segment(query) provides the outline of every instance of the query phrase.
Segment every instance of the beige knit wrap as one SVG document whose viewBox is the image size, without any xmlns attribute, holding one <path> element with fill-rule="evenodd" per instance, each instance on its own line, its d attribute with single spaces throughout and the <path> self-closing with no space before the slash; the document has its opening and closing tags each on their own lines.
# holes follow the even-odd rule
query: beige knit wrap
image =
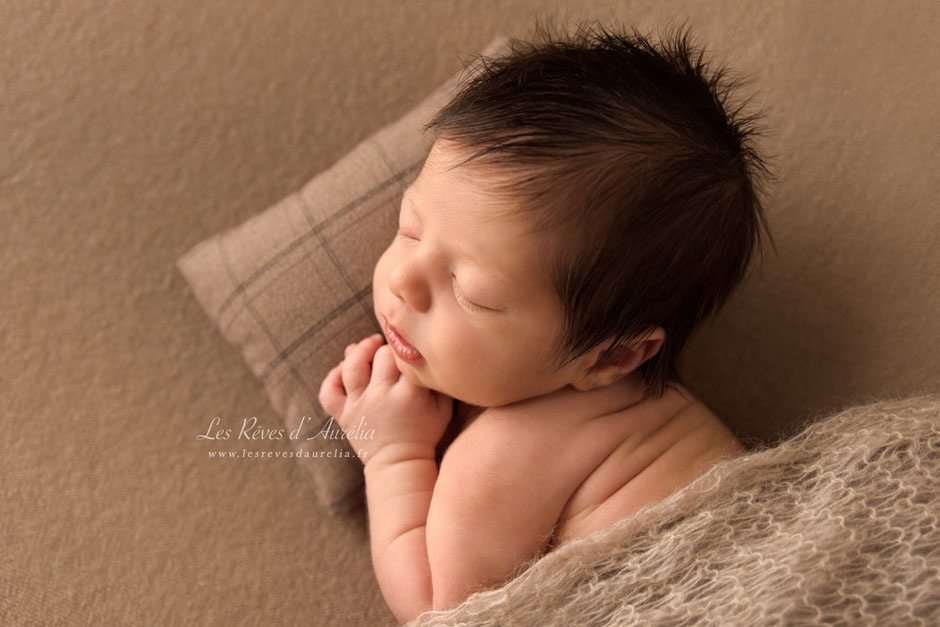
<svg viewBox="0 0 940 627">
<path fill-rule="evenodd" d="M 525 572 L 499 589 L 477 593 L 449 612 L 426 613 L 411 625 L 722 625 L 810 624 L 891 625 L 940 624 L 940 394 L 854 407 L 818 421 L 780 445 L 721 463 L 686 489 L 603 532 L 570 543 L 534 562 Z"/>
</svg>

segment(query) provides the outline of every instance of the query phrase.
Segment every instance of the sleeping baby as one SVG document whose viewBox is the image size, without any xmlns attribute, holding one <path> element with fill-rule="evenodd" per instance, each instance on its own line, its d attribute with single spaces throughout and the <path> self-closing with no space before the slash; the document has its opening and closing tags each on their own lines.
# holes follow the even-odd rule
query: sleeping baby
<svg viewBox="0 0 940 627">
<path fill-rule="evenodd" d="M 720 71 L 711 71 L 683 34 L 665 43 L 592 25 L 569 37 L 515 45 L 507 57 L 484 60 L 425 128 L 432 142 L 423 169 L 402 197 L 398 232 L 376 265 L 373 280 L 374 312 L 382 332 L 349 346 L 342 361 L 321 383 L 319 402 L 345 431 L 364 465 L 372 560 L 380 589 L 396 619 L 405 623 L 425 611 L 451 608 L 476 591 L 505 584 L 545 552 L 608 527 L 688 485 L 719 460 L 745 451 L 722 421 L 683 386 L 675 364 L 692 331 L 722 305 L 741 280 L 760 241 L 760 184 L 770 175 L 751 143 L 754 121 L 726 108 L 729 87 Z"/>
</svg>

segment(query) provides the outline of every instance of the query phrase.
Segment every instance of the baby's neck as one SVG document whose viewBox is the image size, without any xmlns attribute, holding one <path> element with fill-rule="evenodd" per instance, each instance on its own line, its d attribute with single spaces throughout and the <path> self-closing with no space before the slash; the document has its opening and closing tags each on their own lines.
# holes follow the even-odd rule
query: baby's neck
<svg viewBox="0 0 940 627">
<path fill-rule="evenodd" d="M 454 415 L 436 448 L 436 456 L 439 464 L 444 452 L 458 435 L 478 416 L 487 408 L 468 404 L 455 399 L 456 406 Z"/>
<path fill-rule="evenodd" d="M 455 419 L 461 423 L 462 427 L 466 427 L 470 422 L 487 408 L 468 404 L 461 401 L 457 401 L 457 407 Z"/>
</svg>

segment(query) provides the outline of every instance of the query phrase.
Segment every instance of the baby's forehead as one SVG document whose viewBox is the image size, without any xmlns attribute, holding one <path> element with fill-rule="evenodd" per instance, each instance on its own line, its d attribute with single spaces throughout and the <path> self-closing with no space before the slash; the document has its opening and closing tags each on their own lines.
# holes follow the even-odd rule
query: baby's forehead
<svg viewBox="0 0 940 627">
<path fill-rule="evenodd" d="M 436 152 L 432 150 L 419 175 L 405 191 L 401 210 L 412 208 L 421 216 L 433 212 L 458 212 L 468 225 L 496 223 L 506 225 L 511 228 L 517 226 L 522 218 L 517 199 L 509 191 L 513 182 L 501 172 L 496 172 L 492 165 L 463 164 L 452 155 L 435 158 Z"/>
<path fill-rule="evenodd" d="M 453 237 L 458 240 L 466 240 L 485 262 L 488 256 L 519 276 L 514 282 L 545 282 L 549 261 L 562 248 L 564 237 L 560 230 L 541 226 L 539 206 L 526 202 L 524 193 L 520 193 L 519 182 L 524 177 L 519 171 L 504 164 L 476 160 L 465 162 L 474 150 L 439 139 L 432 147 L 421 173 L 405 193 L 402 209 L 413 209 L 420 218 L 427 211 L 441 212 L 440 219 L 452 226 L 457 225 Z"/>
</svg>

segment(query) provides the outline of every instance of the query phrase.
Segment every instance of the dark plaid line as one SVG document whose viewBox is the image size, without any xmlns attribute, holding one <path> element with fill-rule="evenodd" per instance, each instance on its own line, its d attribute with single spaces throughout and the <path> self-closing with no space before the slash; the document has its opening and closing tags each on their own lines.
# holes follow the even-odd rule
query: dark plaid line
<svg viewBox="0 0 940 627">
<path fill-rule="evenodd" d="M 389 172 L 394 176 L 396 171 L 381 144 L 373 139 L 369 141 L 380 158 L 386 166 Z M 402 182 L 402 178 L 398 178 L 402 191 L 406 191 L 406 187 Z"/>
<path fill-rule="evenodd" d="M 349 328 L 354 326 L 362 321 L 358 318 L 353 318 L 341 327 L 333 331 L 331 335 L 335 337 L 343 335 Z M 309 361 L 317 356 L 317 352 L 311 351 L 302 359 L 292 361 L 298 369 L 303 370 L 305 364 Z M 277 378 L 273 378 L 273 373 L 269 373 L 268 377 L 273 379 L 269 383 L 273 385 L 279 385 L 284 378 L 290 376 L 288 372 L 281 372 Z M 315 347 L 319 349 L 328 342 L 330 338 L 320 338 L 320 340 Z M 370 314 L 369 319 L 373 318 Z"/>
<path fill-rule="evenodd" d="M 244 299 L 244 306 L 252 315 L 264 333 L 276 352 L 282 352 L 272 332 L 255 308 L 247 299 Z M 232 267 L 223 243 L 224 236 L 218 236 L 217 241 L 219 255 L 226 272 L 233 284 L 237 284 L 237 278 Z M 308 387 L 304 378 L 300 376 L 295 367 L 291 364 L 291 371 L 300 386 L 300 390 L 305 394 L 308 404 L 312 406 L 311 398 L 317 398 Z"/>
<path fill-rule="evenodd" d="M 275 272 L 272 267 L 272 273 L 258 288 L 250 293 L 246 291 L 244 298 L 253 302 L 262 297 L 277 281 L 280 275 L 291 271 L 299 264 L 308 263 L 308 259 L 313 256 L 314 250 L 308 249 L 304 255 L 289 265 L 281 263 Z M 383 204 L 379 203 L 354 219 L 344 222 L 342 226 L 331 233 L 331 239 L 358 227 L 361 222 L 371 220 L 374 214 Z M 232 327 L 243 309 L 232 314 L 225 322 L 226 327 Z"/>
<path fill-rule="evenodd" d="M 423 159 L 395 173 L 391 178 L 387 179 L 371 189 L 363 195 L 347 204 L 318 224 L 312 226 L 311 230 L 296 239 L 242 281 L 234 284 L 234 290 L 221 304 L 217 313 L 215 323 L 220 327 L 221 317 L 228 308 L 249 286 L 255 282 L 271 268 L 287 255 L 310 239 L 318 236 L 320 232 L 342 217 L 394 184 L 400 184 L 403 179 L 416 169 L 420 168 L 423 164 Z M 302 190 L 295 195 L 302 198 Z"/>
<path fill-rule="evenodd" d="M 350 490 L 347 494 L 334 501 L 330 502 L 328 506 L 330 509 L 337 510 L 353 497 L 360 495 L 365 484 L 364 479 L 358 481 L 355 487 Z"/>
<path fill-rule="evenodd" d="M 334 250 L 329 246 L 328 241 L 322 236 L 322 230 L 316 227 L 314 219 L 310 213 L 310 209 L 302 194 L 298 194 L 298 198 L 303 213 L 308 222 L 311 226 L 311 231 L 315 233 L 321 248 L 325 253 L 351 292 L 356 295 L 357 300 L 360 306 L 369 318 L 372 316 L 371 310 L 365 303 L 361 295 L 365 290 L 357 290 L 351 278 L 336 255 Z"/>
<path fill-rule="evenodd" d="M 360 302 L 364 294 L 372 290 L 370 285 L 349 298 L 311 326 L 298 337 L 288 346 L 284 349 L 278 351 L 278 355 L 265 367 L 258 378 L 263 382 L 279 364 L 286 360 L 289 355 L 295 351 L 310 338 L 314 336 L 328 324 L 335 319 L 342 313 L 357 303 Z"/>
</svg>

